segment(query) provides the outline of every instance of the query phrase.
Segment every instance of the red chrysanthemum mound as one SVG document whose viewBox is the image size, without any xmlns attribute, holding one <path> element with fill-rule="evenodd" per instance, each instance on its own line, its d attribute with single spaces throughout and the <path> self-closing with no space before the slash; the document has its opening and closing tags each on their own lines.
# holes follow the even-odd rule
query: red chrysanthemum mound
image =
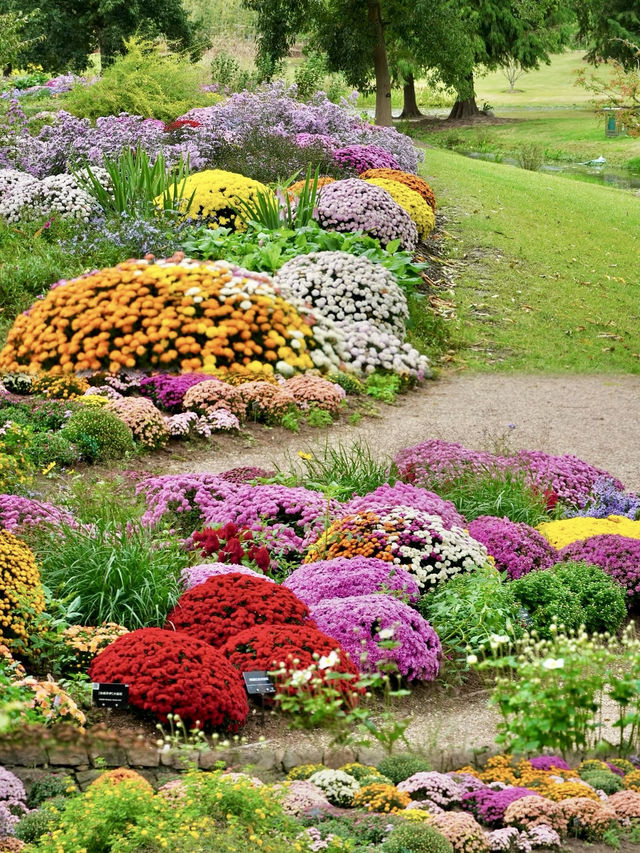
<svg viewBox="0 0 640 853">
<path fill-rule="evenodd" d="M 279 681 L 289 680 L 296 671 L 314 667 L 314 675 L 321 676 L 323 683 L 340 690 L 350 701 L 355 698 L 353 685 L 358 677 L 358 669 L 337 641 L 315 628 L 304 626 L 263 625 L 245 630 L 230 639 L 220 650 L 240 672 L 255 670 L 277 671 L 283 662 L 286 673 L 278 677 Z M 354 678 L 326 678 L 327 673 L 351 674 Z"/>
<path fill-rule="evenodd" d="M 223 655 L 201 640 L 185 634 L 156 628 L 145 628 L 123 635 L 96 656 L 91 665 L 89 674 L 93 682 L 124 683 L 129 685 L 129 703 L 134 707 L 151 713 L 164 723 L 169 713 L 178 714 L 187 725 L 224 729 L 233 732 L 242 726 L 248 715 L 248 704 L 242 680 L 238 672 Z"/>
<path fill-rule="evenodd" d="M 309 608 L 289 590 L 269 581 L 234 572 L 223 575 L 214 576 L 183 594 L 167 620 L 167 627 L 198 637 L 216 647 L 221 647 L 230 639 L 246 629 L 263 624 L 271 625 L 280 624 L 317 626 L 309 618 Z"/>
</svg>

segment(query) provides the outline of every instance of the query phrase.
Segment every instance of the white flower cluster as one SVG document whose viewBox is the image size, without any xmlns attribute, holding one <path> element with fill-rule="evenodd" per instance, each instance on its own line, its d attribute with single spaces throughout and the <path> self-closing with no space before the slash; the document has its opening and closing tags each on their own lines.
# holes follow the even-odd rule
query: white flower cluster
<svg viewBox="0 0 640 853">
<path fill-rule="evenodd" d="M 359 790 L 360 786 L 357 780 L 352 776 L 343 771 L 337 770 L 326 769 L 314 773 L 307 781 L 319 787 L 331 804 L 340 807 L 347 807 L 351 806 L 355 793 Z"/>
<path fill-rule="evenodd" d="M 447 530 L 441 518 L 410 507 L 399 506 L 381 514 L 381 526 L 391 525 L 395 532 L 389 533 L 388 538 L 395 563 L 402 565 L 416 580 L 421 590 L 432 589 L 461 572 L 470 571 L 487 563 L 488 555 L 486 547 L 471 537 L 467 531 L 456 525 Z"/>
<path fill-rule="evenodd" d="M 428 359 L 407 342 L 403 343 L 400 338 L 368 321 L 361 321 L 340 326 L 344 337 L 343 346 L 344 360 L 351 370 L 362 375 L 368 375 L 379 369 L 391 371 L 401 376 L 419 380 L 430 377 L 431 373 Z"/>
<path fill-rule="evenodd" d="M 207 415 L 199 415 L 193 411 L 188 411 L 165 417 L 165 424 L 171 437 L 181 437 L 198 436 L 208 438 L 216 431 L 225 430 L 239 429 L 240 423 L 237 417 L 227 409 L 221 408 Z"/>
<path fill-rule="evenodd" d="M 51 175 L 40 180 L 26 173 L 19 173 L 24 178 L 17 178 L 14 170 L 0 170 L 0 216 L 5 218 L 9 223 L 17 223 L 23 220 L 56 214 L 63 218 L 72 218 L 87 221 L 91 215 L 99 210 L 97 202 L 81 185 L 77 178 L 70 174 Z"/>
<path fill-rule="evenodd" d="M 408 313 L 407 301 L 392 272 L 363 256 L 356 256 L 342 251 L 322 251 L 299 256 L 287 262 L 274 278 L 275 285 L 282 289 L 285 298 L 293 295 L 309 303 L 325 315 L 340 324 L 368 320 L 380 327 L 403 337 Z"/>
</svg>

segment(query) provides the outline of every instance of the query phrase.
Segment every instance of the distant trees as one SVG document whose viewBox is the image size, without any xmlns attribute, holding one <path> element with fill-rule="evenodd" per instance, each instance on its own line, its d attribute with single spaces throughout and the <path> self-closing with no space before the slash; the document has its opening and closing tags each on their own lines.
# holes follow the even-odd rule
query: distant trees
<svg viewBox="0 0 640 853">
<path fill-rule="evenodd" d="M 145 37 L 165 36 L 168 41 L 177 43 L 182 49 L 198 52 L 199 35 L 197 26 L 190 21 L 180 0 L 58 0 L 44 4 L 39 0 L 6 0 L 10 12 L 36 15 L 25 29 L 25 35 L 32 37 L 42 33 L 46 34 L 45 40 L 20 51 L 21 61 L 41 64 L 45 70 L 56 72 L 70 70 L 81 72 L 85 70 L 91 53 L 99 48 L 103 65 L 108 65 L 124 48 L 124 39 L 137 33 Z"/>
</svg>

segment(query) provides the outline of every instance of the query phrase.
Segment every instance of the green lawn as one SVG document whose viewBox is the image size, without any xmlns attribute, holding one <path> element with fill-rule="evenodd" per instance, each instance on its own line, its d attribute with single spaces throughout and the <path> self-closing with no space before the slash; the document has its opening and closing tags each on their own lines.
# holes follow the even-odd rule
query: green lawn
<svg viewBox="0 0 640 853">
<path fill-rule="evenodd" d="M 640 199 L 631 193 L 492 163 L 474 161 L 449 151 L 429 148 L 421 172 L 433 186 L 439 198 L 439 208 L 447 216 L 446 230 L 456 238 L 449 241 L 450 258 L 456 262 L 456 298 L 459 314 L 457 334 L 462 347 L 461 358 L 471 367 L 481 370 L 511 370 L 640 373 L 640 300 L 638 296 L 638 255 L 640 247 Z"/>
</svg>

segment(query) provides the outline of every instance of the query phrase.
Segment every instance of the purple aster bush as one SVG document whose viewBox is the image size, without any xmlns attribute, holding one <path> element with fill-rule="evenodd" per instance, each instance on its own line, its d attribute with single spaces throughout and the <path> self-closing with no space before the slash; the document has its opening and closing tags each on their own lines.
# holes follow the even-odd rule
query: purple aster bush
<svg viewBox="0 0 640 853">
<path fill-rule="evenodd" d="M 329 500 L 321 493 L 301 487 L 291 487 L 275 484 L 254 486 L 249 484 L 235 485 L 222 481 L 234 489 L 222 501 L 209 504 L 204 511 L 204 521 L 206 525 L 224 524 L 230 521 L 241 527 L 247 527 L 264 533 L 269 549 L 279 555 L 293 556 L 300 553 L 322 533 L 327 517 L 334 517 L 340 505 L 334 500 Z"/>
<path fill-rule="evenodd" d="M 381 509 L 387 509 L 401 505 L 408 506 L 426 513 L 439 516 L 442 520 L 446 527 L 450 528 L 455 525 L 464 527 L 466 523 L 464 518 L 460 515 L 451 501 L 445 500 L 433 492 L 400 481 L 392 485 L 386 483 L 380 486 L 372 492 L 363 496 L 357 496 L 342 506 L 342 514 L 351 514 L 359 512 L 374 511 Z"/>
<path fill-rule="evenodd" d="M 420 486 L 453 480 L 463 475 L 472 474 L 484 475 L 492 469 L 505 467 L 505 461 L 488 452 L 471 450 L 458 443 L 447 442 L 437 439 L 433 439 L 400 451 L 394 459 L 403 481 Z"/>
<path fill-rule="evenodd" d="M 501 572 L 506 572 L 510 579 L 517 579 L 533 570 L 544 569 L 556 564 L 558 557 L 556 549 L 536 530 L 523 522 L 515 523 L 506 518 L 498 518 L 490 516 L 480 516 L 468 525 L 469 534 L 476 540 L 485 545 L 490 556 L 494 558 L 497 569 Z"/>
<path fill-rule="evenodd" d="M 470 812 L 478 821 L 492 827 L 496 827 L 502 824 L 506 809 L 512 802 L 525 796 L 536 796 L 539 792 L 523 787 L 510 787 L 497 791 L 490 789 L 476 791 L 463 794 L 461 800 L 461 805 L 464 810 Z"/>
<path fill-rule="evenodd" d="M 625 588 L 628 597 L 640 596 L 640 540 L 615 534 L 600 534 L 581 541 L 571 543 L 559 550 L 559 558 L 563 561 L 581 561 L 601 567 L 607 574 Z"/>
<path fill-rule="evenodd" d="M 186 391 L 194 385 L 204 381 L 209 381 L 216 378 L 208 374 L 200 373 L 189 373 L 180 375 L 160 374 L 144 378 L 140 383 L 140 392 L 145 396 L 150 398 L 154 403 L 171 412 L 178 412 L 181 408 Z"/>
<path fill-rule="evenodd" d="M 304 132 L 296 134 L 295 139 L 297 145 L 302 148 L 315 145 L 323 145 L 328 151 L 332 151 L 336 148 L 337 140 L 332 136 L 327 134 L 309 133 Z"/>
<path fill-rule="evenodd" d="M 239 564 L 212 562 L 214 563 L 204 563 L 184 568 L 181 573 L 181 583 L 186 591 L 206 581 L 210 577 L 231 573 L 236 573 L 245 574 L 265 580 L 269 581 L 272 579 L 263 574 L 243 565 Z"/>
<path fill-rule="evenodd" d="M 543 489 L 551 488 L 562 503 L 582 507 L 587 503 L 596 485 L 603 477 L 609 479 L 616 489 L 624 489 L 623 484 L 605 471 L 591 465 L 571 454 L 555 456 L 539 451 L 520 450 L 515 456 L 508 459 L 506 463 L 515 468 L 526 472 L 531 482 Z"/>
<path fill-rule="evenodd" d="M 567 513 L 567 517 L 583 517 L 606 518 L 610 515 L 624 516 L 634 520 L 640 516 L 640 495 L 625 491 L 617 487 L 612 479 L 605 477 L 597 479 L 592 489 L 591 494 L 583 508 L 578 510 L 571 510 Z"/>
<path fill-rule="evenodd" d="M 414 251 L 418 241 L 418 233 L 416 227 L 408 213 L 382 188 L 372 185 L 358 179 L 346 179 L 323 186 L 316 200 L 317 220 L 322 228 L 341 232 L 351 232 L 362 231 L 379 240 L 383 247 L 393 240 L 398 239 L 402 248 L 408 251 Z"/>
<path fill-rule="evenodd" d="M 336 558 L 303 565 L 294 571 L 283 583 L 309 606 L 317 604 L 325 599 L 367 595 L 378 593 L 390 593 L 415 603 L 419 597 L 419 588 L 414 578 L 403 568 L 378 559 L 359 556 L 352 558 Z"/>
<path fill-rule="evenodd" d="M 24 527 L 42 524 L 62 524 L 74 527 L 78 525 L 72 514 L 51 504 L 28 498 L 10 494 L 0 494 L 0 527 L 12 532 L 18 531 Z"/>
<path fill-rule="evenodd" d="M 26 792 L 22 782 L 14 773 L 0 765 L 0 845 L 4 836 L 12 836 L 14 828 L 20 819 L 20 816 L 28 812 L 26 804 Z"/>
<path fill-rule="evenodd" d="M 311 607 L 310 611 L 320 630 L 337 640 L 364 672 L 375 672 L 379 664 L 390 661 L 396 665 L 398 673 L 410 680 L 432 681 L 437 677 L 442 652 L 439 639 L 430 624 L 408 605 L 391 596 L 375 594 L 342 598 L 326 599 Z"/>
<path fill-rule="evenodd" d="M 544 755 L 535 756 L 529 759 L 529 762 L 534 769 L 538 770 L 547 771 L 553 768 L 564 770 L 570 770 L 571 768 L 562 757 L 555 755 Z"/>
<path fill-rule="evenodd" d="M 452 776 L 434 771 L 418 772 L 397 785 L 398 790 L 409 792 L 414 800 L 429 800 L 446 809 L 459 804 L 463 795 L 461 788 Z"/>
<path fill-rule="evenodd" d="M 370 169 L 387 168 L 399 170 L 400 167 L 396 158 L 384 149 L 376 145 L 371 144 L 367 145 L 352 145 L 333 150 L 333 157 L 340 167 L 354 171 L 358 175 Z"/>
<path fill-rule="evenodd" d="M 143 496 L 147 508 L 141 518 L 142 525 L 153 526 L 161 523 L 176 524 L 184 531 L 191 533 L 207 523 L 207 517 L 214 506 L 231 497 L 237 491 L 237 486 L 215 475 L 206 473 L 194 474 L 165 475 L 143 479 L 136 487 L 136 495 Z"/>
</svg>

